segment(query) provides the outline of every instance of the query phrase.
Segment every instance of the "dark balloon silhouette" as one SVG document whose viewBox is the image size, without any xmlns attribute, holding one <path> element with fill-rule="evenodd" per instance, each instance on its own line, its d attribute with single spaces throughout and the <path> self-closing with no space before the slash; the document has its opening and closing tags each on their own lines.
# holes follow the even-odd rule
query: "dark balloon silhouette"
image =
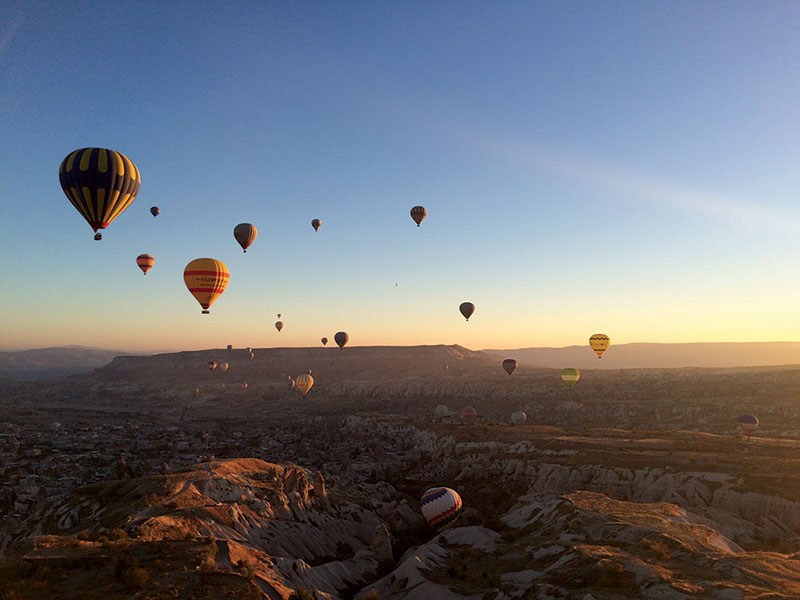
<svg viewBox="0 0 800 600">
<path fill-rule="evenodd" d="M 341 331 L 334 334 L 334 340 L 341 350 L 347 344 L 349 340 L 349 335 L 345 332 Z"/>
<path fill-rule="evenodd" d="M 253 225 L 249 223 L 240 223 L 235 227 L 233 232 L 236 240 L 240 245 L 246 254 L 247 249 L 255 240 L 257 236 L 257 228 Z"/>
<path fill-rule="evenodd" d="M 420 227 L 421 222 L 427 217 L 427 212 L 425 208 L 421 206 L 414 206 L 410 212 L 412 219 L 414 220 L 418 227 Z"/>
<path fill-rule="evenodd" d="M 475 309 L 475 305 L 470 302 L 463 302 L 459 307 L 460 312 L 465 318 L 468 321 L 470 317 L 474 313 Z"/>
</svg>

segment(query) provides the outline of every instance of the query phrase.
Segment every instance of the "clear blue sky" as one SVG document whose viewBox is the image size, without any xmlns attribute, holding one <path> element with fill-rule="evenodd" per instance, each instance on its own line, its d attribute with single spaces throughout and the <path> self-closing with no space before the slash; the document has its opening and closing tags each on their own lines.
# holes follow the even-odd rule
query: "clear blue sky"
<svg viewBox="0 0 800 600">
<path fill-rule="evenodd" d="M 319 344 L 319 338 L 347 329 L 353 344 L 459 343 L 471 348 L 580 345 L 600 330 L 617 342 L 800 340 L 800 101 L 800 2 L 720 2 L 4 2 L 0 0 L 0 279 L 0 349 L 76 344 L 135 350 Z M 129 155 L 143 174 L 139 196 L 98 241 L 58 186 L 58 165 L 69 152 L 85 146 L 107 147 Z M 183 267 L 195 257 L 216 257 L 230 268 L 231 284 L 206 317 L 182 283 Z M 239 222 L 255 223 L 260 235 L 246 255 L 233 240 L 232 229 Z M 143 251 L 156 257 L 155 267 L 144 278 L 134 262 Z M 418 230 L 408 214 L 415 204 L 425 205 L 429 215 Z M 465 299 L 478 307 L 468 324 L 457 309 Z M 287 326 L 280 334 L 272 326 L 279 312 Z M 315 216 L 324 223 L 317 234 L 309 224 Z M 157 220 L 147 212 L 151 204 L 162 208 Z"/>
</svg>

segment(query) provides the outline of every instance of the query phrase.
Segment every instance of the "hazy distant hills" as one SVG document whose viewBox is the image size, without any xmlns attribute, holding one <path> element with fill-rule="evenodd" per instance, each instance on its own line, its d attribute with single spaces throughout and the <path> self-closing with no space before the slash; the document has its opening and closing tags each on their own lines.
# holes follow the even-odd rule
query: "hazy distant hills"
<svg viewBox="0 0 800 600">
<path fill-rule="evenodd" d="M 526 348 L 510 350 L 487 349 L 483 351 L 506 358 L 514 358 L 522 365 L 555 368 L 571 367 L 601 369 L 642 368 L 726 367 L 800 364 L 800 342 L 769 342 L 681 343 L 635 343 L 614 345 L 612 337 L 612 344 L 600 361 L 588 345 L 557 348 Z"/>
<path fill-rule="evenodd" d="M 78 346 L 57 347 L 16 351 L 6 351 L 0 352 L 0 377 L 11 379 L 37 379 L 53 377 L 61 377 L 85 373 L 106 365 L 115 357 L 127 353 L 122 351 Z"/>
</svg>

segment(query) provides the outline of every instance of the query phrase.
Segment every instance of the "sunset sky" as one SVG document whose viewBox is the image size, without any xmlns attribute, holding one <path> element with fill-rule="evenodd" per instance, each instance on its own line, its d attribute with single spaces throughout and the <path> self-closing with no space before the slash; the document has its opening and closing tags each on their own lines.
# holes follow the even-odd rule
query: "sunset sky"
<svg viewBox="0 0 800 600">
<path fill-rule="evenodd" d="M 461 344 L 472 349 L 585 344 L 592 333 L 605 331 L 614 343 L 800 340 L 800 2 L 755 2 L 38 2 L 0 1 L 0 350 L 79 344 L 125 350 L 171 350 L 234 346 L 317 346 L 321 337 L 346 329 L 353 345 Z M 67 153 L 86 146 L 108 147 L 131 157 L 143 176 L 138 198 L 95 242 L 91 229 L 61 191 L 57 168 Z M 188 261 L 200 257 L 218 258 L 230 268 L 230 285 L 206 316 L 188 291 L 181 276 Z M 256 224 L 260 236 L 245 255 L 231 234 L 240 221 Z M 134 261 L 141 252 L 155 255 L 155 267 L 144 277 Z M 417 229 L 408 212 L 417 203 L 428 208 L 428 219 Z M 457 310 L 463 300 L 478 308 L 467 324 Z M 280 335 L 273 326 L 278 312 L 286 325 Z M 155 220 L 148 211 L 153 204 L 163 211 Z M 316 234 L 309 223 L 314 217 L 323 222 Z"/>
</svg>

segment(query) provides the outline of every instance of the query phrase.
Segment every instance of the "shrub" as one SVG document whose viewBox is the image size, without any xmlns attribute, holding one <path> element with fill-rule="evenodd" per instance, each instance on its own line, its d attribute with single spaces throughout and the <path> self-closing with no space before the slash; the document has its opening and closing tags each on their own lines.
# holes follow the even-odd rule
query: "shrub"
<svg viewBox="0 0 800 600">
<path fill-rule="evenodd" d="M 288 600 L 315 600 L 314 595 L 311 591 L 300 588 L 296 588 L 289 597 Z"/>
</svg>

